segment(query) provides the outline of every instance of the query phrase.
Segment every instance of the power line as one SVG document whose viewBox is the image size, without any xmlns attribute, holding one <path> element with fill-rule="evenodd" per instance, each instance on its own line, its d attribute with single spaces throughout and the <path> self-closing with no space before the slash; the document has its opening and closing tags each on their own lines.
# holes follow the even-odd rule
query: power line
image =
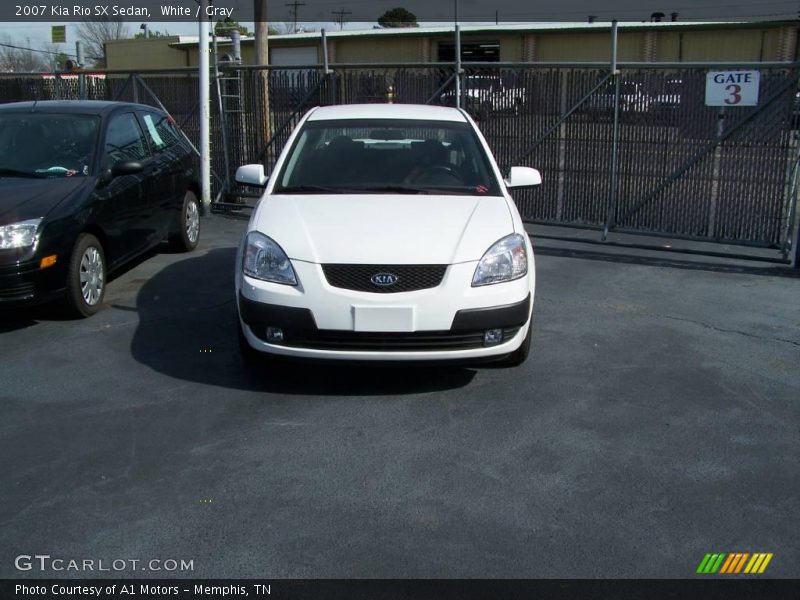
<svg viewBox="0 0 800 600">
<path fill-rule="evenodd" d="M 340 11 L 332 11 L 333 14 L 339 17 L 334 21 L 338 24 L 341 31 L 345 22 L 344 16 L 353 14 L 351 11 L 347 11 L 343 9 L 338 10 Z"/>
<path fill-rule="evenodd" d="M 286 3 L 285 6 L 292 8 L 293 22 L 293 32 L 297 34 L 298 11 L 299 7 L 307 5 L 303 2 L 299 2 L 298 0 L 294 0 L 294 2 L 290 3 Z"/>
<path fill-rule="evenodd" d="M 0 43 L 0 46 L 8 48 L 27 51 L 31 52 L 35 52 L 57 56 L 64 55 L 69 57 L 73 57 L 77 58 L 74 54 L 70 54 L 65 52 L 56 52 L 44 50 L 35 49 L 28 47 L 23 47 L 4 43 Z"/>
</svg>

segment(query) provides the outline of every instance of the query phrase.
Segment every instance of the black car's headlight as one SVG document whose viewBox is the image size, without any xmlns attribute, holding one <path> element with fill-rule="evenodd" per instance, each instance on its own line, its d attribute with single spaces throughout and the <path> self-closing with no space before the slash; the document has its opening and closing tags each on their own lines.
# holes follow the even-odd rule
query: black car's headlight
<svg viewBox="0 0 800 600">
<path fill-rule="evenodd" d="M 262 280 L 282 284 L 296 286 L 298 282 L 296 275 L 289 259 L 286 254 L 277 243 L 270 238 L 256 231 L 247 234 L 243 256 L 242 269 L 245 275 Z"/>
<path fill-rule="evenodd" d="M 505 237 L 494 244 L 484 255 L 476 268 L 472 283 L 473 287 L 488 285 L 511 281 L 526 276 L 528 269 L 528 262 L 524 236 L 515 233 Z"/>
<path fill-rule="evenodd" d="M 33 247 L 38 240 L 38 231 L 43 218 L 38 218 L 19 222 L 2 226 L 0 226 L 0 250 Z"/>
</svg>

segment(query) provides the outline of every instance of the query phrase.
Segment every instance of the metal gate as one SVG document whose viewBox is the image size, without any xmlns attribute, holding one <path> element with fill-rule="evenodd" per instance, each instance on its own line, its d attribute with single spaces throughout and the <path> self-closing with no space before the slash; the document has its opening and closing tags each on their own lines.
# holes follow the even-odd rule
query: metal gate
<svg viewBox="0 0 800 600">
<path fill-rule="evenodd" d="M 793 68 L 761 68 L 761 89 L 758 107 L 705 107 L 705 75 L 712 65 L 701 68 L 672 65 L 620 70 L 619 84 L 603 70 L 571 69 L 531 70 L 504 75 L 527 93 L 525 110 L 513 116 L 491 116 L 480 123 L 504 168 L 521 161 L 543 171 L 543 187 L 514 194 L 524 219 L 539 223 L 593 227 L 611 231 L 657 235 L 780 249 L 784 257 L 790 250 L 797 194 L 798 120 L 796 97 L 798 72 Z"/>
</svg>

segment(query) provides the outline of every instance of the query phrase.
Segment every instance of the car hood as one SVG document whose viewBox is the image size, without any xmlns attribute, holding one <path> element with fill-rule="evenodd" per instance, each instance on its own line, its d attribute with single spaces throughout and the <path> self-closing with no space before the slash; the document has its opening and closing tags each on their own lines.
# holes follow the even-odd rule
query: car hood
<svg viewBox="0 0 800 600">
<path fill-rule="evenodd" d="M 513 232 L 513 222 L 505 198 L 456 195 L 273 195 L 261 202 L 253 218 L 253 228 L 274 239 L 291 259 L 317 263 L 382 264 L 449 264 L 479 260 L 490 246 L 499 239 Z"/>
<path fill-rule="evenodd" d="M 91 178 L 84 177 L 76 178 L 55 178 L 35 179 L 8 177 L 0 177 L 0 224 L 7 224 L 37 218 L 44 217 L 63 200 L 73 194 L 80 188 L 91 185 Z"/>
</svg>

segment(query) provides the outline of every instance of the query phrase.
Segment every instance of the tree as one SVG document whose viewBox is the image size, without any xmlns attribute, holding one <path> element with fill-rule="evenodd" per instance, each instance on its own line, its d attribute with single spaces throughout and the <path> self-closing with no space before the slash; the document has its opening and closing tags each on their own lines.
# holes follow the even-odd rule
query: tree
<svg viewBox="0 0 800 600">
<path fill-rule="evenodd" d="M 129 38 L 129 31 L 127 26 L 120 18 L 103 17 L 96 20 L 89 20 L 81 22 L 77 27 L 78 37 L 84 42 L 86 58 L 94 62 L 95 67 L 106 67 L 105 45 L 106 41 Z"/>
<path fill-rule="evenodd" d="M 250 34 L 248 28 L 236 21 L 231 19 L 229 16 L 225 18 L 217 21 L 214 27 L 214 34 L 218 37 L 230 37 L 233 30 L 238 30 L 242 36 L 246 36 Z"/>
<path fill-rule="evenodd" d="M 378 18 L 378 24 L 384 28 L 393 28 L 418 27 L 417 18 L 415 15 L 406 9 L 401 7 L 397 7 L 387 11 Z"/>
<path fill-rule="evenodd" d="M 5 72 L 34 72 L 51 70 L 51 68 L 46 55 L 25 47 L 24 49 L 23 44 L 17 42 L 7 35 L 0 37 L 0 43 L 4 44 L 0 48 L 0 71 Z"/>
<path fill-rule="evenodd" d="M 148 30 L 146 36 L 148 38 L 154 38 L 169 37 L 170 35 L 168 31 L 161 32 L 156 30 Z M 145 39 L 145 34 L 144 30 L 134 34 L 134 38 L 139 39 Z"/>
</svg>

